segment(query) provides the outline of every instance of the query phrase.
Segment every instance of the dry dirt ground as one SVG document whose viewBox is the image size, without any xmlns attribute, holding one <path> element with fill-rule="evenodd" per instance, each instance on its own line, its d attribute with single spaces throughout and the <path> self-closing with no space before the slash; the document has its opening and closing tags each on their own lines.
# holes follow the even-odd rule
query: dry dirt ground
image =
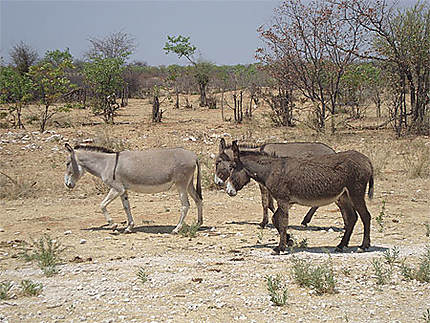
<svg viewBox="0 0 430 323">
<path fill-rule="evenodd" d="M 425 224 L 430 222 L 430 176 L 414 178 L 411 173 L 430 144 L 429 137 L 410 137 L 397 140 L 391 130 L 367 131 L 340 129 L 336 135 L 315 135 L 304 126 L 286 129 L 272 127 L 265 109 L 258 110 L 253 120 L 239 125 L 221 121 L 220 111 L 200 108 L 193 110 L 167 108 L 161 124 L 151 124 L 149 119 L 151 107 L 147 100 L 130 100 L 129 106 L 120 110 L 116 126 L 105 126 L 88 111 L 80 110 L 56 116 L 50 132 L 39 134 L 36 126 L 29 125 L 26 130 L 0 129 L 0 171 L 21 184 L 19 189 L 14 188 L 6 176 L 0 176 L 0 282 L 11 281 L 15 284 L 11 291 L 16 296 L 0 302 L 0 322 L 226 322 L 233 321 L 258 322 L 419 322 L 430 305 L 430 284 L 404 280 L 396 264 L 390 283 L 378 287 L 371 260 L 382 257 L 386 250 L 397 246 L 407 264 L 416 265 L 430 241 Z M 278 240 L 277 232 L 272 227 L 262 230 L 258 227 L 262 213 L 258 186 L 252 182 L 234 198 L 212 187 L 213 155 L 218 151 L 218 139 L 222 135 L 228 142 L 232 138 L 253 143 L 283 141 L 320 141 L 328 144 L 338 151 L 352 149 L 365 153 L 373 160 L 376 174 L 374 200 L 366 202 L 372 215 L 371 250 L 365 253 L 355 253 L 364 233 L 360 221 L 356 225 L 349 248 L 345 253 L 334 253 L 333 249 L 339 243 L 343 226 L 340 215 L 335 205 L 320 208 L 308 228 L 301 228 L 300 222 L 307 209 L 300 206 L 293 207 L 290 219 L 290 231 L 297 242 L 307 240 L 307 248 L 298 248 L 278 256 L 271 253 Z M 65 142 L 117 143 L 121 139 L 124 147 L 129 149 L 182 146 L 197 152 L 202 160 L 204 207 L 204 225 L 193 239 L 170 234 L 178 220 L 180 204 L 175 191 L 151 195 L 129 194 L 137 231 L 132 234 L 118 234 L 101 227 L 105 222 L 99 207 L 104 188 L 87 173 L 74 190 L 65 189 L 63 182 L 66 154 L 63 148 Z M 65 247 L 57 276 L 45 277 L 35 263 L 27 263 L 16 256 L 21 242 L 40 238 L 45 233 Z M 292 257 L 303 258 L 315 265 L 331 259 L 336 278 L 336 294 L 317 295 L 314 290 L 297 286 L 291 275 Z M 288 298 L 285 306 L 272 306 L 266 285 L 266 276 L 281 274 L 288 286 Z M 24 278 L 43 284 L 43 292 L 37 297 L 20 296 L 18 285 Z M 126 220 L 119 198 L 108 207 L 115 222 Z M 196 208 L 193 202 L 185 222 L 190 224 L 196 221 Z M 380 120 L 369 117 L 354 124 L 377 124 Z M 149 279 L 143 284 L 136 275 L 141 268 Z M 382 220 L 382 227 L 374 220 L 378 215 Z"/>
</svg>

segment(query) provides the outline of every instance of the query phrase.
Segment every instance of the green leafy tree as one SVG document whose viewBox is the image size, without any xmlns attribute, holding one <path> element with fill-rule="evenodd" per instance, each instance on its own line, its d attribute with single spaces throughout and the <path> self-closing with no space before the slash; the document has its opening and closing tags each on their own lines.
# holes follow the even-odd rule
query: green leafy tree
<svg viewBox="0 0 430 323">
<path fill-rule="evenodd" d="M 123 57 L 110 58 L 94 57 L 91 62 L 87 62 L 84 66 L 83 72 L 85 81 L 86 84 L 90 87 L 94 94 L 92 105 L 93 112 L 97 115 L 101 115 L 106 123 L 114 123 L 114 115 L 115 111 L 118 106 L 115 106 L 111 100 L 112 96 L 124 86 L 123 72 L 125 68 Z"/>
<path fill-rule="evenodd" d="M 59 105 L 64 94 L 68 93 L 73 87 L 73 86 L 67 76 L 68 71 L 74 68 L 72 61 L 73 58 L 68 49 L 64 51 L 56 50 L 46 52 L 44 59 L 36 65 L 30 67 L 29 74 L 33 82 L 35 92 L 42 106 L 42 110 L 40 118 L 40 130 L 41 132 L 45 131 L 48 122 L 52 117 L 55 114 L 60 111 L 67 111 L 66 107 Z"/>
<path fill-rule="evenodd" d="M 185 37 L 180 35 L 176 37 L 172 36 L 167 36 L 168 40 L 165 44 L 164 49 L 167 55 L 172 52 L 178 55 L 179 58 L 185 57 L 194 67 L 194 77 L 197 83 L 199 88 L 200 98 L 200 106 L 207 106 L 206 90 L 210 79 L 211 73 L 213 69 L 213 64 L 206 62 L 197 62 L 193 57 L 197 47 L 190 43 L 190 37 Z"/>
<path fill-rule="evenodd" d="M 116 94 L 124 87 L 125 83 L 124 79 L 126 67 L 126 62 L 135 48 L 134 39 L 127 34 L 122 32 L 117 32 L 109 35 L 103 39 L 90 38 L 90 48 L 87 53 L 88 61 L 84 64 L 83 71 L 85 82 L 94 94 L 92 102 L 93 112 L 97 115 L 101 115 L 106 123 L 114 123 L 114 115 L 119 106 L 116 102 Z"/>
<path fill-rule="evenodd" d="M 175 104 L 175 108 L 179 110 L 179 82 L 178 82 L 182 73 L 182 69 L 179 65 L 173 64 L 174 65 L 169 65 L 167 69 L 168 73 L 168 78 L 167 76 L 168 81 L 174 88 L 176 99 Z"/>
<path fill-rule="evenodd" d="M 9 110 L 16 119 L 14 123 L 14 126 L 24 130 L 24 126 L 22 122 L 22 111 L 28 104 L 32 97 L 33 84 L 30 78 L 26 74 L 22 74 L 16 69 L 12 67 L 0 67 L 0 103 L 5 103 L 9 105 Z"/>
</svg>

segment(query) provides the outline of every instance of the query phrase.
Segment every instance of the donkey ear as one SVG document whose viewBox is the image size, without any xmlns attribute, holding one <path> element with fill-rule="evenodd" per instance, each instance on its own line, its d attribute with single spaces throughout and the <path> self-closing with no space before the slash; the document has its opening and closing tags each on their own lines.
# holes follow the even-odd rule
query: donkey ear
<svg viewBox="0 0 430 323">
<path fill-rule="evenodd" d="M 237 144 L 237 140 L 234 140 L 232 143 L 232 148 L 234 160 L 239 160 L 239 148 Z"/>
<path fill-rule="evenodd" d="M 224 138 L 221 138 L 220 140 L 219 149 L 219 153 L 221 153 L 225 150 L 226 146 L 226 142 L 225 142 Z"/>
<path fill-rule="evenodd" d="M 73 152 L 73 148 L 67 143 L 65 143 L 65 147 L 71 154 Z"/>
</svg>

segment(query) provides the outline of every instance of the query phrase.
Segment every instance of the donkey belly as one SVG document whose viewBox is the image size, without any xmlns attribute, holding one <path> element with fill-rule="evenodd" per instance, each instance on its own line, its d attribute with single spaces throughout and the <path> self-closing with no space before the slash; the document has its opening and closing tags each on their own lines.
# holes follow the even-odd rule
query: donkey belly
<svg viewBox="0 0 430 323">
<path fill-rule="evenodd" d="M 147 193 L 147 194 L 164 192 L 169 190 L 173 185 L 175 183 L 171 182 L 167 182 L 162 184 L 146 185 L 141 185 L 143 184 L 137 185 L 135 184 L 128 187 L 129 190 L 140 193 Z"/>
<path fill-rule="evenodd" d="M 346 188 L 342 188 L 344 189 L 338 194 L 329 196 L 291 196 L 290 199 L 291 203 L 296 203 L 304 206 L 315 207 L 325 206 L 337 201 L 344 192 L 348 192 Z"/>
</svg>

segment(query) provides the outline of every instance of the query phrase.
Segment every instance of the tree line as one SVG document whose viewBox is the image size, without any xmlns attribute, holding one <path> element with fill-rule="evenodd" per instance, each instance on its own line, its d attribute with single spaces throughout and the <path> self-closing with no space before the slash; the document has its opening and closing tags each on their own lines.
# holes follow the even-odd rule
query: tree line
<svg viewBox="0 0 430 323">
<path fill-rule="evenodd" d="M 13 115 L 12 127 L 24 128 L 22 113 L 27 105 L 36 103 L 41 107 L 39 116 L 40 130 L 44 131 L 48 122 L 56 112 L 70 109 L 73 105 L 64 102 L 77 101 L 82 107 L 89 108 L 107 123 L 114 123 L 115 110 L 127 104 L 127 98 L 150 98 L 153 105 L 153 122 L 160 122 L 163 114 L 159 107 L 159 96 L 168 97 L 174 108 L 194 108 L 188 99 L 191 94 L 199 94 L 199 107 L 219 108 L 225 121 L 224 109 L 233 109 L 234 122 L 242 122 L 243 118 L 252 118 L 253 113 L 263 102 L 270 106 L 272 122 L 278 126 L 293 126 L 298 122 L 303 122 L 316 131 L 336 131 L 340 124 L 363 117 L 369 105 L 374 105 L 381 123 L 374 127 L 391 125 L 398 136 L 410 133 L 430 134 L 430 7 L 428 3 L 417 2 L 414 6 L 402 9 L 389 5 L 388 1 L 354 0 L 291 0 L 282 2 L 274 12 L 272 20 L 258 29 L 258 34 L 264 45 L 256 50 L 257 64 L 219 66 L 195 56 L 196 48 L 187 36 L 179 35 L 168 36 L 163 49 L 166 55 L 175 55 L 189 65 L 149 66 L 143 62 L 128 62 L 135 48 L 135 40 L 124 32 L 113 33 L 101 39 L 89 38 L 89 50 L 81 60 L 74 59 L 68 50 L 47 51 L 41 60 L 35 51 L 22 42 L 14 46 L 10 54 L 12 64 L 0 66 L 0 102 L 6 104 L 8 114 Z"/>
</svg>

